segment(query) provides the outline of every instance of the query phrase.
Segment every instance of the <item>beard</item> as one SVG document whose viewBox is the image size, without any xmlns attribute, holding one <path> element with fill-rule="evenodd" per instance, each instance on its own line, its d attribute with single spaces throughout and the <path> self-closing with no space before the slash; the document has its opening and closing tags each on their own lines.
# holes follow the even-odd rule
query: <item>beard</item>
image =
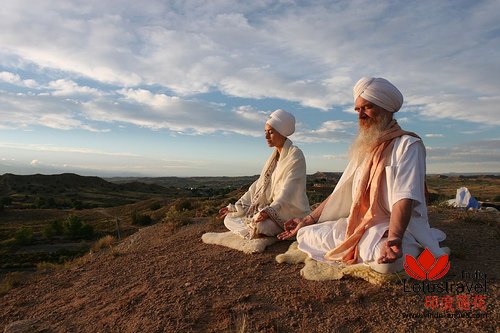
<svg viewBox="0 0 500 333">
<path fill-rule="evenodd" d="M 365 118 L 359 120 L 359 131 L 357 136 L 349 149 L 349 159 L 355 161 L 356 165 L 360 165 L 370 153 L 375 146 L 382 133 L 386 130 L 392 118 L 392 114 L 388 112 L 387 113 L 383 113 L 374 118 Z"/>
</svg>

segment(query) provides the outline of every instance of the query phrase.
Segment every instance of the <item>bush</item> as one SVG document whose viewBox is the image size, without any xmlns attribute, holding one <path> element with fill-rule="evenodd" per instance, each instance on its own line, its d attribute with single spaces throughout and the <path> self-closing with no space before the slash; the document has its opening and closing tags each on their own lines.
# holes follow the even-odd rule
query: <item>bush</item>
<svg viewBox="0 0 500 333">
<path fill-rule="evenodd" d="M 52 224 L 47 225 L 43 228 L 42 233 L 45 238 L 50 239 L 57 235 L 63 235 L 64 230 L 63 229 L 63 222 L 60 220 L 55 220 L 50 223 Z"/>
<path fill-rule="evenodd" d="M 17 229 L 14 236 L 16 244 L 19 245 L 28 245 L 32 243 L 33 239 L 33 230 L 30 228 L 25 226 L 21 226 L 21 227 Z"/>
<path fill-rule="evenodd" d="M 161 208 L 161 204 L 158 202 L 154 202 L 156 203 L 152 203 L 150 206 L 150 210 L 152 211 L 155 211 Z"/>
<path fill-rule="evenodd" d="M 82 222 L 80 218 L 72 215 L 68 217 L 66 221 L 64 221 L 63 226 L 63 233 L 67 238 L 74 239 L 92 239 L 94 231 L 92 226 Z"/>
<path fill-rule="evenodd" d="M 168 223 L 172 223 L 177 226 L 181 226 L 189 224 L 191 222 L 191 218 L 195 215 L 193 211 L 185 210 L 179 211 L 174 207 L 176 206 L 171 206 L 169 210 L 163 219 L 163 221 Z"/>
<path fill-rule="evenodd" d="M 0 201 L 0 205 L 8 206 L 12 204 L 12 198 L 10 197 L 3 197 Z"/>
<path fill-rule="evenodd" d="M 176 201 L 174 205 L 176 210 L 178 211 L 191 210 L 193 209 L 193 205 L 191 201 L 187 199 L 181 199 L 177 201 Z"/>
<path fill-rule="evenodd" d="M 132 214 L 132 224 L 137 225 L 141 225 L 141 226 L 153 224 L 153 221 L 149 215 L 147 215 L 141 214 L 136 211 L 135 210 Z"/>
</svg>

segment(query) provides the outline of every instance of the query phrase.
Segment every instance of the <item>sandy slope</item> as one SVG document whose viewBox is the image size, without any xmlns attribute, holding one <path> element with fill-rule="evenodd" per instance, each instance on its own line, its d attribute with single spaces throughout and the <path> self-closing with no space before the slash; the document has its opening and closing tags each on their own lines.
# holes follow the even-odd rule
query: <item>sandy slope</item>
<svg viewBox="0 0 500 333">
<path fill-rule="evenodd" d="M 405 293 L 401 284 L 378 287 L 361 280 L 349 278 L 338 281 L 318 282 L 303 280 L 299 275 L 300 265 L 278 265 L 274 259 L 276 255 L 285 251 L 290 243 L 284 242 L 273 245 L 264 254 L 248 255 L 218 246 L 202 244 L 200 237 L 204 232 L 223 229 L 218 226 L 201 221 L 174 231 L 168 224 L 159 224 L 142 230 L 127 239 L 112 251 L 100 252 L 89 257 L 87 263 L 67 270 L 42 273 L 0 298 L 0 333 L 7 324 L 22 320 L 39 331 L 50 332 L 236 332 L 243 327 L 245 332 L 442 332 L 498 332 L 498 279 L 500 271 L 500 258 L 498 218 L 488 219 L 490 223 L 461 222 L 448 212 L 435 209 L 431 216 L 438 226 L 448 234 L 447 245 L 457 251 L 446 279 L 452 281 L 459 281 L 462 270 L 478 270 L 488 273 L 487 318 L 402 318 L 405 313 L 421 313 L 424 309 L 424 296 Z"/>
</svg>

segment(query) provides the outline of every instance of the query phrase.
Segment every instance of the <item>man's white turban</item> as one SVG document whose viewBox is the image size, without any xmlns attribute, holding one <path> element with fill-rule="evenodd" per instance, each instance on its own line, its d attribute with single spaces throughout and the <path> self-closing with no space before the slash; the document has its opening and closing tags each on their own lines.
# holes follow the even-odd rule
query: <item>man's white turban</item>
<svg viewBox="0 0 500 333">
<path fill-rule="evenodd" d="M 390 112 L 397 112 L 401 107 L 403 103 L 403 96 L 399 90 L 391 83 L 387 80 L 382 78 L 370 78 L 362 77 L 356 84 L 353 89 L 354 101 L 360 96 L 364 99 Z"/>
<path fill-rule="evenodd" d="M 268 124 L 281 134 L 286 137 L 287 137 L 294 133 L 295 129 L 295 117 L 290 113 L 281 109 L 278 109 L 271 113 L 268 120 L 267 120 L 266 124 Z"/>
</svg>

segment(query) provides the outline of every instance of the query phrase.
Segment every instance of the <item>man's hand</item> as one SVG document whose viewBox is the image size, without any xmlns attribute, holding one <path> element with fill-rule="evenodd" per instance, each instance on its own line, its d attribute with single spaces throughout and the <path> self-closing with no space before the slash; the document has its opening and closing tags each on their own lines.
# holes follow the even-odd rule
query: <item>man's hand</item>
<svg viewBox="0 0 500 333">
<path fill-rule="evenodd" d="M 218 214 L 216 218 L 218 220 L 224 219 L 229 212 L 229 209 L 226 207 L 224 207 L 220 209 Z"/>
<path fill-rule="evenodd" d="M 259 223 L 269 218 L 269 216 L 267 212 L 263 210 L 259 212 L 257 218 L 255 219 L 255 223 Z"/>
<path fill-rule="evenodd" d="M 382 249 L 378 261 L 379 264 L 384 263 L 391 263 L 402 257 L 402 242 L 401 238 L 397 237 L 394 237 L 387 240 L 386 243 Z"/>
<path fill-rule="evenodd" d="M 296 218 L 289 220 L 284 223 L 284 231 L 276 236 L 280 240 L 285 240 L 291 238 L 296 235 L 299 229 L 306 225 L 304 219 L 299 218 Z"/>
</svg>

